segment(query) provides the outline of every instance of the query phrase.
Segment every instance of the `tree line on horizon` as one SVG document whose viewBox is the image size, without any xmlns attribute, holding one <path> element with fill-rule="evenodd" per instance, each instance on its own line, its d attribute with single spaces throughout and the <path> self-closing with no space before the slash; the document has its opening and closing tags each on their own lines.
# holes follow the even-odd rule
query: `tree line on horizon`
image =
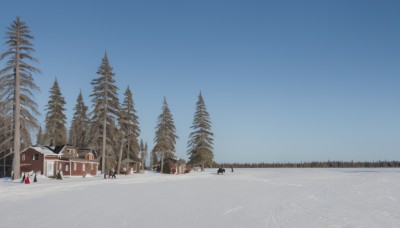
<svg viewBox="0 0 400 228">
<path fill-rule="evenodd" d="M 400 161 L 366 161 L 362 162 L 358 161 L 315 161 L 313 162 L 301 162 L 295 163 L 297 162 L 289 163 L 291 162 L 281 163 L 213 163 L 213 165 L 207 168 L 218 167 L 231 168 L 229 167 L 238 168 L 400 168 Z"/>
<path fill-rule="evenodd" d="M 103 174 L 111 167 L 119 167 L 122 158 L 141 160 L 143 167 L 148 154 L 148 144 L 139 139 L 140 135 L 139 118 L 136 111 L 132 93 L 128 85 L 124 93 L 124 99 L 121 104 L 118 97 L 118 88 L 115 84 L 115 77 L 106 52 L 97 71 L 98 78 L 93 79 L 91 83 L 93 90 L 90 95 L 92 111 L 84 102 L 81 90 L 78 95 L 69 131 L 66 126 L 65 106 L 66 102 L 62 94 L 57 78 L 49 91 L 50 95 L 45 111 L 45 126 L 43 130 L 37 119 L 40 114 L 37 104 L 34 100 L 34 92 L 40 90 L 34 81 L 34 75 L 39 74 L 40 70 L 31 64 L 37 63 L 38 59 L 32 56 L 35 50 L 31 42 L 33 38 L 27 25 L 17 17 L 6 30 L 5 40 L 6 51 L 0 55 L 0 61 L 6 60 L 5 64 L 0 66 L 0 151 L 12 148 L 14 153 L 13 166 L 14 179 L 20 178 L 20 149 L 32 146 L 31 132 L 37 132 L 37 144 L 54 146 L 68 143 L 79 149 L 91 148 L 97 156 L 102 158 L 100 166 Z M 211 121 L 203 98 L 200 91 L 196 105 L 193 123 L 191 127 L 193 131 L 189 135 L 188 147 L 189 163 L 202 166 L 211 165 L 214 157 L 213 148 L 213 134 L 211 130 Z M 172 115 L 164 96 L 162 111 L 157 120 L 154 141 L 154 147 L 151 151 L 150 164 L 161 163 L 161 171 L 164 159 L 175 157 L 175 145 L 178 138 Z"/>
</svg>

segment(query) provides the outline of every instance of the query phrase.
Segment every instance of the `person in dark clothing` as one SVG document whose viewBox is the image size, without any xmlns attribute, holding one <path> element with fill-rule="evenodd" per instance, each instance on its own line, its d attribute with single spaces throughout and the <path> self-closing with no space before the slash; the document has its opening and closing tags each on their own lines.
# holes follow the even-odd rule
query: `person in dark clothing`
<svg viewBox="0 0 400 228">
<path fill-rule="evenodd" d="M 231 172 L 234 172 L 233 165 L 231 168 Z"/>
<path fill-rule="evenodd" d="M 115 172 L 113 168 L 111 169 L 110 170 L 109 178 L 115 178 L 116 180 Z"/>
</svg>

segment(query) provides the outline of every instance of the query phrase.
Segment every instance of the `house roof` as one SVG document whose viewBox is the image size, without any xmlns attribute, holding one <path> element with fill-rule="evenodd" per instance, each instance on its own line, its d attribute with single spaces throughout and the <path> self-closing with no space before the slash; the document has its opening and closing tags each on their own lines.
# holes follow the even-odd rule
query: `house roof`
<svg viewBox="0 0 400 228">
<path fill-rule="evenodd" d="M 30 148 L 31 148 L 39 153 L 46 155 L 58 155 L 54 153 L 51 149 L 47 147 L 37 146 L 32 146 L 27 148 L 20 152 L 22 153 L 26 151 Z"/>
<path fill-rule="evenodd" d="M 60 151 L 61 153 L 66 146 L 67 145 L 58 145 L 60 146 L 55 146 L 53 150 L 54 153 L 59 154 L 60 154 Z"/>
</svg>

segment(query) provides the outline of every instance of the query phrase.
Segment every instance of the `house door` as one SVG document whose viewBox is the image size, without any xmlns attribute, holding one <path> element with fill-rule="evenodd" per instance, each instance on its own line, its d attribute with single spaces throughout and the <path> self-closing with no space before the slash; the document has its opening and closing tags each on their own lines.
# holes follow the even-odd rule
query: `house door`
<svg viewBox="0 0 400 228">
<path fill-rule="evenodd" d="M 53 176 L 54 176 L 54 161 L 47 161 L 47 175 L 48 177 Z"/>
</svg>

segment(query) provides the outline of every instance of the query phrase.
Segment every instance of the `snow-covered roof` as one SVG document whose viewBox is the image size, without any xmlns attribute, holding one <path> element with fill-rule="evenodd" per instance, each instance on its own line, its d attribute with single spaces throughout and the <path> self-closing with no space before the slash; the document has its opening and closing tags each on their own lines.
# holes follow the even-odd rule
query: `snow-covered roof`
<svg viewBox="0 0 400 228">
<path fill-rule="evenodd" d="M 22 151 L 20 152 L 22 153 L 26 151 L 30 148 L 31 148 L 40 153 L 46 155 L 58 155 L 56 154 L 51 150 L 49 148 L 38 146 L 32 146 L 30 147 L 29 147 L 25 149 Z"/>
</svg>

